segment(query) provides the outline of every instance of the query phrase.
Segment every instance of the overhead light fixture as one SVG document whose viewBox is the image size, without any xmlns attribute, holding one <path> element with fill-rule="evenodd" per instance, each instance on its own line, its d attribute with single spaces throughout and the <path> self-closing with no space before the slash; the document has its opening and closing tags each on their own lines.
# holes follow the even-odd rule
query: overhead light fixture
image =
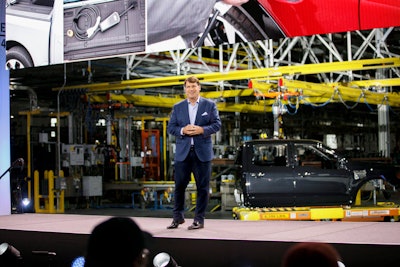
<svg viewBox="0 0 400 267">
<path fill-rule="evenodd" d="M 179 267 L 179 266 L 176 262 L 168 253 L 163 252 L 158 254 L 154 257 L 153 262 L 154 267 Z"/>
<path fill-rule="evenodd" d="M 6 267 L 20 266 L 20 262 L 22 261 L 21 253 L 16 248 L 11 245 L 7 243 L 1 243 L 0 246 L 0 266 L 8 266 Z"/>
</svg>

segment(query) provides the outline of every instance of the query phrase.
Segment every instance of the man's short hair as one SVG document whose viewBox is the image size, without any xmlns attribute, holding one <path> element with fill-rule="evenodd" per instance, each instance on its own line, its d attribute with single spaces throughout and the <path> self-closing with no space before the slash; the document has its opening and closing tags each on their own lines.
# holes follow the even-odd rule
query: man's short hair
<svg viewBox="0 0 400 267">
<path fill-rule="evenodd" d="M 200 82 L 198 78 L 194 76 L 189 76 L 191 77 L 186 78 L 184 82 L 184 86 L 186 86 L 187 81 L 189 83 L 198 83 L 196 84 L 200 85 Z"/>
</svg>

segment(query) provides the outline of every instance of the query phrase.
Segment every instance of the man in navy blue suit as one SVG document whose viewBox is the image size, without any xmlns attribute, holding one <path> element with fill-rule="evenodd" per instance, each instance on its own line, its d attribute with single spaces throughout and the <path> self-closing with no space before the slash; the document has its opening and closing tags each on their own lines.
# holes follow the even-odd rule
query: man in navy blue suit
<svg viewBox="0 0 400 267">
<path fill-rule="evenodd" d="M 193 223 L 187 228 L 191 230 L 204 228 L 205 212 L 208 204 L 209 196 L 209 185 L 211 174 L 211 161 L 214 157 L 212 140 L 211 136 L 220 130 L 221 126 L 221 122 L 215 102 L 199 96 L 200 94 L 201 86 L 199 81 L 196 77 L 192 76 L 186 79 L 184 83 L 184 90 L 186 95 L 186 99 L 174 105 L 167 128 L 168 133 L 176 137 L 176 150 L 174 158 L 175 172 L 174 178 L 175 182 L 173 221 L 166 229 L 174 229 L 185 222 L 184 217 L 185 191 L 193 173 L 196 183 L 197 195 L 195 213 Z"/>
</svg>

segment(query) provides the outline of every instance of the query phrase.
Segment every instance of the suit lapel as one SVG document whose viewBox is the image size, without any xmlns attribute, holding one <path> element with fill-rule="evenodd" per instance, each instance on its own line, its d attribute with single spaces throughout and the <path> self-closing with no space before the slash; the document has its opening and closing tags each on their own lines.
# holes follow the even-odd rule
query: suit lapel
<svg viewBox="0 0 400 267">
<path fill-rule="evenodd" d="M 189 115 L 188 106 L 187 100 L 185 100 L 184 102 L 183 100 L 181 107 L 182 105 L 182 113 L 186 119 L 186 124 L 184 125 L 190 124 L 190 119 Z"/>
<path fill-rule="evenodd" d="M 200 96 L 199 103 L 199 104 L 195 120 L 195 122 L 196 126 L 198 122 L 201 117 L 201 113 L 202 115 L 204 111 L 204 102 L 202 98 Z"/>
</svg>

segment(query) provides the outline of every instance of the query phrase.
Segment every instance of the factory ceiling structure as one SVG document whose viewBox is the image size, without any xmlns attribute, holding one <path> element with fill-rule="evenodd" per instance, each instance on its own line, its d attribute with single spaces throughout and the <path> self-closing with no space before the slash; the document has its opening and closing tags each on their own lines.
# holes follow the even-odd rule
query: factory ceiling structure
<svg viewBox="0 0 400 267">
<path fill-rule="evenodd" d="M 43 67 L 14 70 L 10 71 L 10 88 L 14 90 L 12 96 L 13 106 L 18 107 L 17 100 L 19 96 L 26 100 L 27 94 L 38 100 L 29 106 L 35 110 L 38 106 L 42 112 L 72 112 L 74 107 L 66 103 L 82 99 L 98 108 L 112 107 L 123 113 L 129 112 L 139 115 L 156 114 L 161 117 L 167 117 L 172 105 L 183 98 L 182 82 L 187 75 L 196 75 L 202 80 L 202 95 L 215 99 L 221 112 L 248 114 L 260 114 L 272 112 L 274 104 L 283 105 L 284 109 L 293 114 L 302 106 L 331 108 L 334 112 L 336 105 L 341 105 L 347 110 L 355 110 L 361 107 L 368 111 L 376 112 L 380 106 L 386 107 L 396 116 L 400 106 L 399 90 L 400 86 L 400 43 L 400 27 L 317 35 L 300 37 L 262 40 L 245 43 L 226 44 L 143 54 L 135 54 L 117 57 L 68 63 Z"/>
<path fill-rule="evenodd" d="M 203 95 L 221 100 L 219 104 L 222 111 L 233 112 L 260 112 L 271 111 L 271 104 L 277 97 L 296 103 L 319 105 L 328 102 L 340 102 L 365 103 L 373 105 L 384 104 L 396 108 L 400 106 L 398 91 L 400 85 L 399 58 L 399 28 L 389 28 L 333 34 L 290 38 L 223 45 L 145 54 L 137 54 L 107 59 L 92 60 L 21 70 L 12 70 L 10 77 L 10 89 L 29 89 L 46 98 L 48 95 L 82 93 L 86 95 L 91 102 L 108 102 L 129 103 L 137 106 L 170 107 L 182 97 L 181 85 L 185 76 L 193 74 L 199 76 L 203 83 Z"/>
</svg>

